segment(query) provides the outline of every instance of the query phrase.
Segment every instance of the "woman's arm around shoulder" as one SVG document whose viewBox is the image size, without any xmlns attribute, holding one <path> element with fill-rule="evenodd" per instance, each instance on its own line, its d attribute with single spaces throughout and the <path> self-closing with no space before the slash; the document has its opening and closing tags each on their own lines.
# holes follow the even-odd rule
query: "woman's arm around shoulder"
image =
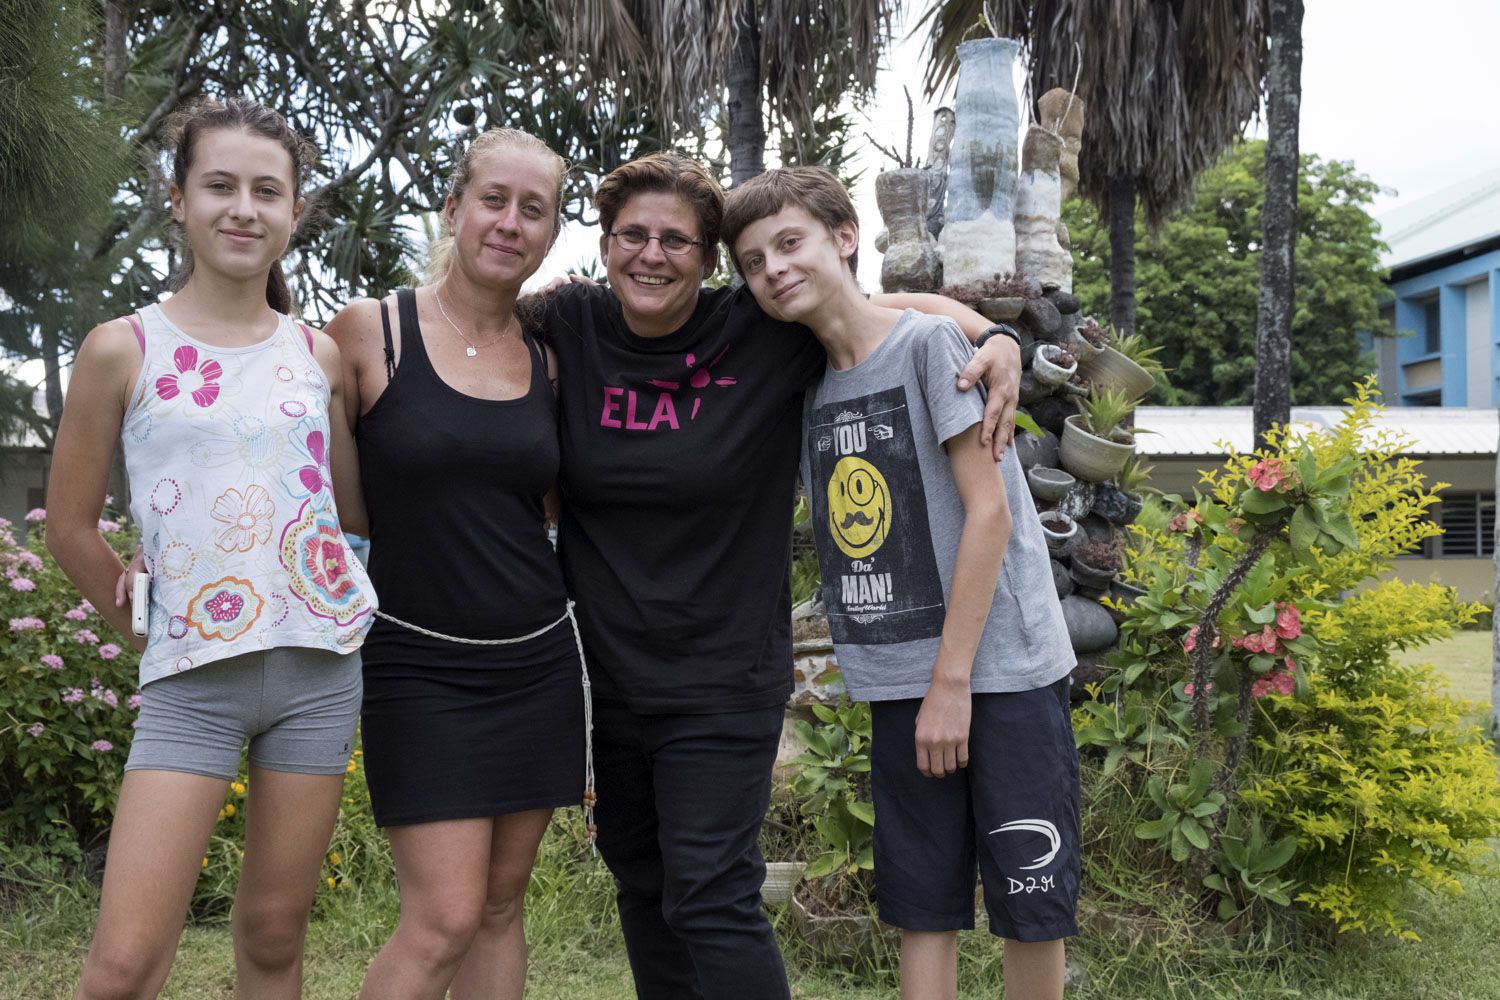
<svg viewBox="0 0 1500 1000">
<path fill-rule="evenodd" d="M 119 558 L 99 532 L 98 524 L 122 424 L 143 362 L 141 347 L 128 320 L 121 318 L 103 324 L 89 332 L 75 358 L 62 419 L 55 439 L 47 494 L 48 520 L 45 543 L 63 571 L 102 616 L 138 650 L 145 642 L 131 633 L 128 609 L 116 606 L 113 592 L 123 568 Z"/>
</svg>

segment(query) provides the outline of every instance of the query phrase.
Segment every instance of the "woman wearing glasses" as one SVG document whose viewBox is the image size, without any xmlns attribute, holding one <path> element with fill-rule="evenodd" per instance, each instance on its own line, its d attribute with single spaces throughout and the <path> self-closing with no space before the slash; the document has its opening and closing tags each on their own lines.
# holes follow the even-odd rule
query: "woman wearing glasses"
<svg viewBox="0 0 1500 1000">
<path fill-rule="evenodd" d="M 769 799 L 771 772 L 790 689 L 789 543 L 803 391 L 824 368 L 825 352 L 805 328 L 770 320 L 745 289 L 702 287 L 716 269 L 723 193 L 702 166 L 674 154 L 653 154 L 612 171 L 595 193 L 609 287 L 570 284 L 546 301 L 543 323 L 559 362 L 562 514 L 559 548 L 570 592 L 576 600 L 593 682 L 599 848 L 618 881 L 618 904 L 638 995 L 658 1000 L 788 996 L 783 965 L 758 896 L 764 869 L 755 842 Z M 969 383 L 992 370 L 990 431 L 1002 410 L 1013 410 L 1019 351 L 1001 336 L 964 375 Z M 973 336 L 988 323 L 944 298 L 888 296 L 889 303 L 954 314 Z M 1009 435 L 1008 427 L 994 442 L 998 456 Z"/>
</svg>

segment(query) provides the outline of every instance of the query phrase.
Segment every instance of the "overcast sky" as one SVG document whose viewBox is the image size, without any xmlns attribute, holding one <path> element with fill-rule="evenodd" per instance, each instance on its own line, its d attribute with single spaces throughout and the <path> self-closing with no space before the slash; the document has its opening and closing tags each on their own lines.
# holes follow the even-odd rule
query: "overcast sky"
<svg viewBox="0 0 1500 1000">
<path fill-rule="evenodd" d="M 1328 159 L 1349 160 L 1387 190 L 1373 205 L 1374 214 L 1500 165 L 1500 0 L 1306 0 L 1300 141 L 1302 151 Z M 926 147 L 931 110 L 941 102 L 920 103 L 921 39 L 908 39 L 903 25 L 874 100 L 865 111 L 871 125 L 856 131 L 864 173 L 855 196 L 865 230 L 860 276 L 867 289 L 878 288 L 880 261 L 871 244 L 880 226 L 873 198 L 874 175 L 890 162 L 869 147 L 862 135 L 904 136 L 907 115 L 901 85 L 908 85 L 919 102 L 914 149 L 920 156 Z M 596 255 L 598 230 L 571 226 L 538 275 L 549 277 Z M 1252 126 L 1252 135 L 1264 135 L 1264 122 Z"/>
</svg>

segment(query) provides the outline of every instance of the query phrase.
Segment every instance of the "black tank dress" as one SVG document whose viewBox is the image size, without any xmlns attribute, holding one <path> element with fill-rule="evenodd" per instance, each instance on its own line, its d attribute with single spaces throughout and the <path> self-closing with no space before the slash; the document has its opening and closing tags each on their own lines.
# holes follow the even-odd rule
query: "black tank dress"
<svg viewBox="0 0 1500 1000">
<path fill-rule="evenodd" d="M 397 292 L 401 359 L 385 391 L 355 427 L 371 535 L 369 574 L 385 613 L 445 635 L 487 640 L 527 635 L 563 617 L 567 602 L 559 563 L 544 528 L 543 496 L 557 476 L 559 457 L 555 402 L 539 347 L 526 337 L 533 372 L 527 394 L 512 400 L 486 400 L 460 393 L 437 376 L 422 342 L 413 290 Z M 374 817 L 380 827 L 479 817 L 579 803 L 584 787 L 584 698 L 582 670 L 569 621 L 519 644 L 475 646 L 435 638 L 378 619 L 364 643 L 363 747 Z M 387 349 L 392 345 L 389 318 L 382 302 Z"/>
</svg>

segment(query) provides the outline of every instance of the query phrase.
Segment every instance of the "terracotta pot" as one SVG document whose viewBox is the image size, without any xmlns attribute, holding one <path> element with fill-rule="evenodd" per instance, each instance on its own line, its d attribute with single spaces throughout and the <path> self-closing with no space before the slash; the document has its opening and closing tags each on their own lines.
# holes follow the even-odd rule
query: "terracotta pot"
<svg viewBox="0 0 1500 1000">
<path fill-rule="evenodd" d="M 1035 466 L 1027 471 L 1027 479 L 1033 496 L 1040 502 L 1050 506 L 1063 498 L 1076 481 L 1075 477 L 1063 470 L 1041 466 Z"/>
<path fill-rule="evenodd" d="M 1063 468 L 1083 481 L 1100 482 L 1116 477 L 1135 451 L 1135 440 L 1122 432 L 1125 441 L 1107 440 L 1090 433 L 1082 427 L 1083 414 L 1076 414 L 1066 419 L 1060 447 L 1060 458 Z"/>
<path fill-rule="evenodd" d="M 1156 385 L 1153 376 L 1144 368 L 1112 347 L 1104 346 L 1092 355 L 1079 355 L 1079 368 L 1096 386 L 1123 391 L 1132 401 L 1145 396 Z M 1077 339 L 1083 339 L 1080 333 Z"/>
</svg>

